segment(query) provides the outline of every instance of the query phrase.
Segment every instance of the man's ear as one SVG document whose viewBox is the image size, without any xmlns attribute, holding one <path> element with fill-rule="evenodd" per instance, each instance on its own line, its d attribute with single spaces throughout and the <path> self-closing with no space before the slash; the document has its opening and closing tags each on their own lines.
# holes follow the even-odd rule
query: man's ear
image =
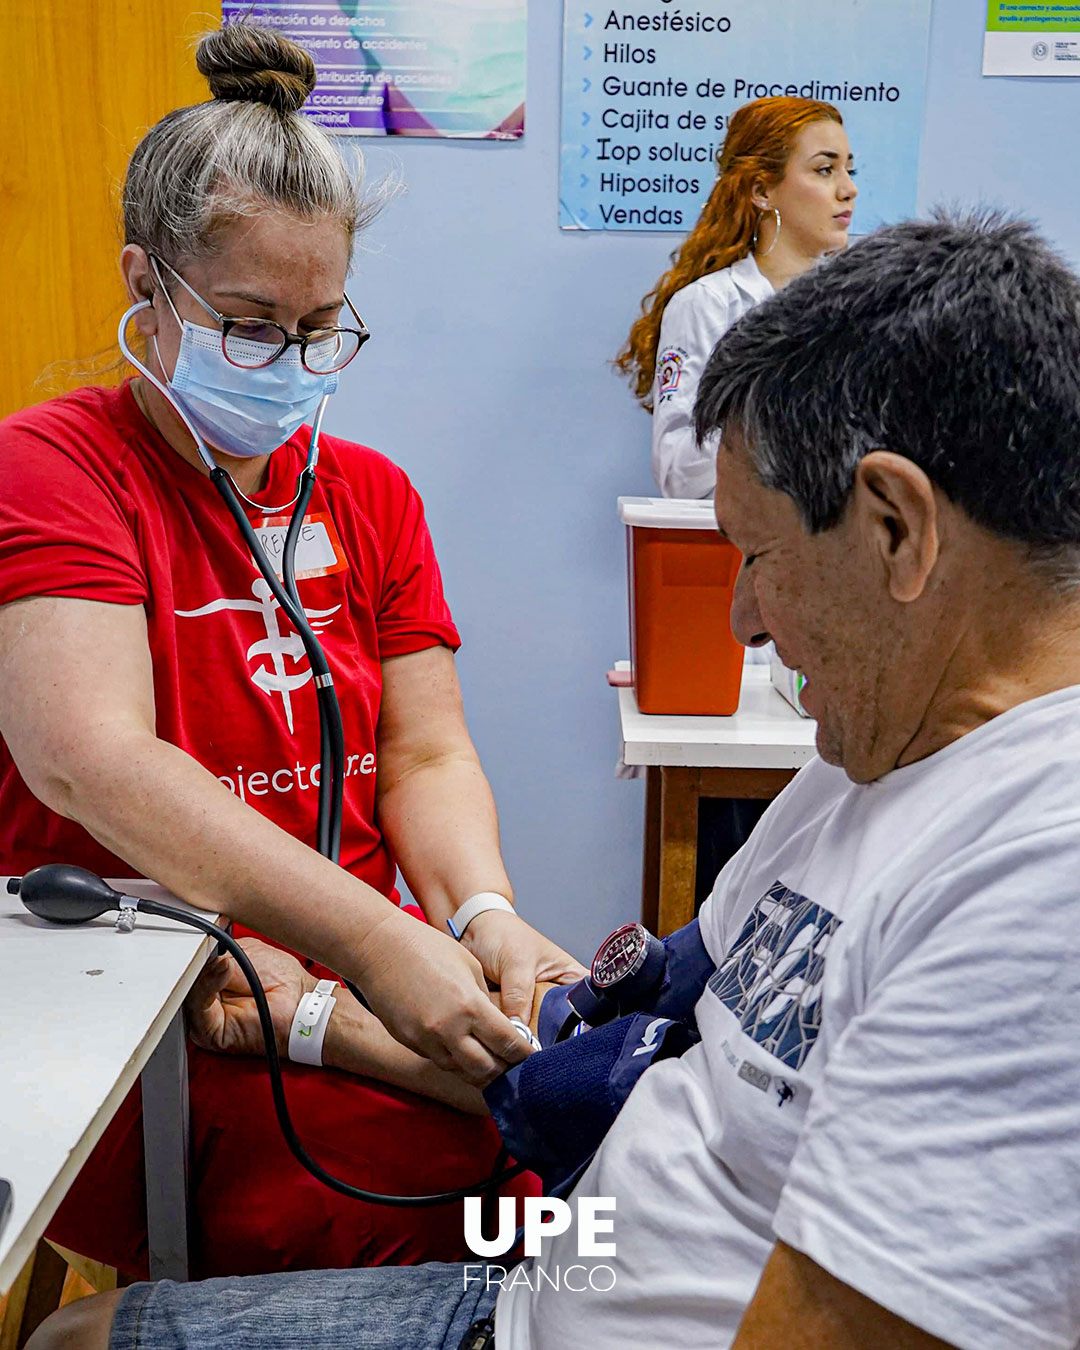
<svg viewBox="0 0 1080 1350">
<path fill-rule="evenodd" d="M 156 287 L 147 252 L 138 245 L 129 244 L 124 247 L 120 256 L 120 268 L 130 304 L 135 304 L 145 300 L 153 300 Z M 133 321 L 141 334 L 147 338 L 158 331 L 158 317 L 153 307 L 149 307 L 135 314 Z"/>
<path fill-rule="evenodd" d="M 906 457 L 880 449 L 867 454 L 857 466 L 851 502 L 872 549 L 880 558 L 887 576 L 890 595 L 900 603 L 910 603 L 922 595 L 939 557 L 940 545 L 938 502 L 934 486 L 924 471 Z"/>
</svg>

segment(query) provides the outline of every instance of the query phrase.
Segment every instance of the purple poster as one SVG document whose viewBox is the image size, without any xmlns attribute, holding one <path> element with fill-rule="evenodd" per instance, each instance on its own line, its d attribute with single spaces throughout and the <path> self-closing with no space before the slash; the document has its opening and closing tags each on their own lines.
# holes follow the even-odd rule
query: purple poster
<svg viewBox="0 0 1080 1350">
<path fill-rule="evenodd" d="M 224 20 L 250 17 L 295 40 L 309 51 L 317 64 L 318 82 L 303 111 L 326 129 L 343 134 L 448 137 L 514 140 L 524 132 L 526 0 L 321 0 L 296 3 L 223 0 Z"/>
</svg>

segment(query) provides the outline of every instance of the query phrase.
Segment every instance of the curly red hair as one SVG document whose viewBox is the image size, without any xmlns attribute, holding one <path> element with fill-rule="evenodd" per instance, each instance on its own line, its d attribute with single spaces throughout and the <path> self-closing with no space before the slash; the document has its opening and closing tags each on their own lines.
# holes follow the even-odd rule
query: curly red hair
<svg viewBox="0 0 1080 1350">
<path fill-rule="evenodd" d="M 755 184 L 774 185 L 782 179 L 797 136 L 806 125 L 828 119 L 843 125 L 841 115 L 833 105 L 815 100 L 780 96 L 760 99 L 740 107 L 733 115 L 717 158 L 718 178 L 696 224 L 679 249 L 671 255 L 672 266 L 642 300 L 641 313 L 614 365 L 632 380 L 635 397 L 650 411 L 663 308 L 675 293 L 706 274 L 725 268 L 749 255 L 761 213 L 751 202 Z"/>
</svg>

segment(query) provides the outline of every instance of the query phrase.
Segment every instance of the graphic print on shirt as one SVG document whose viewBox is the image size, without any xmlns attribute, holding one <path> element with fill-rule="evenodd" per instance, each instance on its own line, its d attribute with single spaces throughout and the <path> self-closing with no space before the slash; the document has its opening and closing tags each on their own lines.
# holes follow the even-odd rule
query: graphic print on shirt
<svg viewBox="0 0 1080 1350">
<path fill-rule="evenodd" d="M 264 578 L 260 576 L 252 584 L 253 600 L 220 598 L 194 610 L 175 610 L 177 617 L 200 617 L 227 610 L 259 612 L 264 625 L 265 637 L 255 642 L 247 649 L 246 656 L 250 663 L 263 656 L 269 657 L 270 665 L 259 664 L 250 676 L 252 683 L 269 695 L 280 694 L 288 730 L 293 732 L 292 693 L 301 688 L 313 677 L 300 636 L 292 631 L 283 633 L 279 628 L 278 617 L 279 606 Z M 321 633 L 332 621 L 331 617 L 342 606 L 336 605 L 327 610 L 304 610 L 314 632 Z M 292 662 L 294 670 L 290 675 L 286 668 L 286 657 Z"/>
<path fill-rule="evenodd" d="M 687 352 L 681 348 L 669 348 L 661 354 L 657 363 L 658 397 L 661 402 L 678 389 L 684 363 L 687 358 Z"/>
<path fill-rule="evenodd" d="M 739 935 L 708 982 L 708 987 L 738 1019 L 744 1033 L 794 1072 L 800 1070 L 817 1037 L 822 1015 L 821 988 L 829 943 L 842 922 L 826 908 L 775 881 L 757 903 Z"/>
</svg>

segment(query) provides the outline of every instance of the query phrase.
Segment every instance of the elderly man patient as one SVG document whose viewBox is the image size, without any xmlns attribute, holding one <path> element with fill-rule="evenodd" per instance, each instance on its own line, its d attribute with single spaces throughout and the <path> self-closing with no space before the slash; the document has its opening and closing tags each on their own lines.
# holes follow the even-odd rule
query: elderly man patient
<svg viewBox="0 0 1080 1350">
<path fill-rule="evenodd" d="M 1080 282 L 1027 225 L 986 216 L 886 228 L 805 275 L 751 312 L 720 341 L 703 376 L 695 417 L 700 440 L 719 430 L 717 524 L 744 554 L 732 622 L 744 643 L 775 642 L 784 660 L 807 676 L 803 698 L 818 723 L 818 757 L 800 772 L 722 873 L 700 919 L 714 971 L 695 1009 L 702 1042 L 645 1072 L 573 1195 L 616 1198 L 612 1256 L 581 1256 L 574 1226 L 491 1288 L 454 1265 L 224 1279 L 186 1286 L 144 1284 L 76 1306 L 44 1325 L 32 1346 L 180 1347 L 364 1346 L 366 1350 L 457 1350 L 470 1325 L 493 1315 L 497 1350 L 690 1350 L 1067 1349 L 1080 1345 L 1080 461 Z M 611 1268 L 580 1292 L 538 1278 L 576 1263 Z"/>
</svg>

